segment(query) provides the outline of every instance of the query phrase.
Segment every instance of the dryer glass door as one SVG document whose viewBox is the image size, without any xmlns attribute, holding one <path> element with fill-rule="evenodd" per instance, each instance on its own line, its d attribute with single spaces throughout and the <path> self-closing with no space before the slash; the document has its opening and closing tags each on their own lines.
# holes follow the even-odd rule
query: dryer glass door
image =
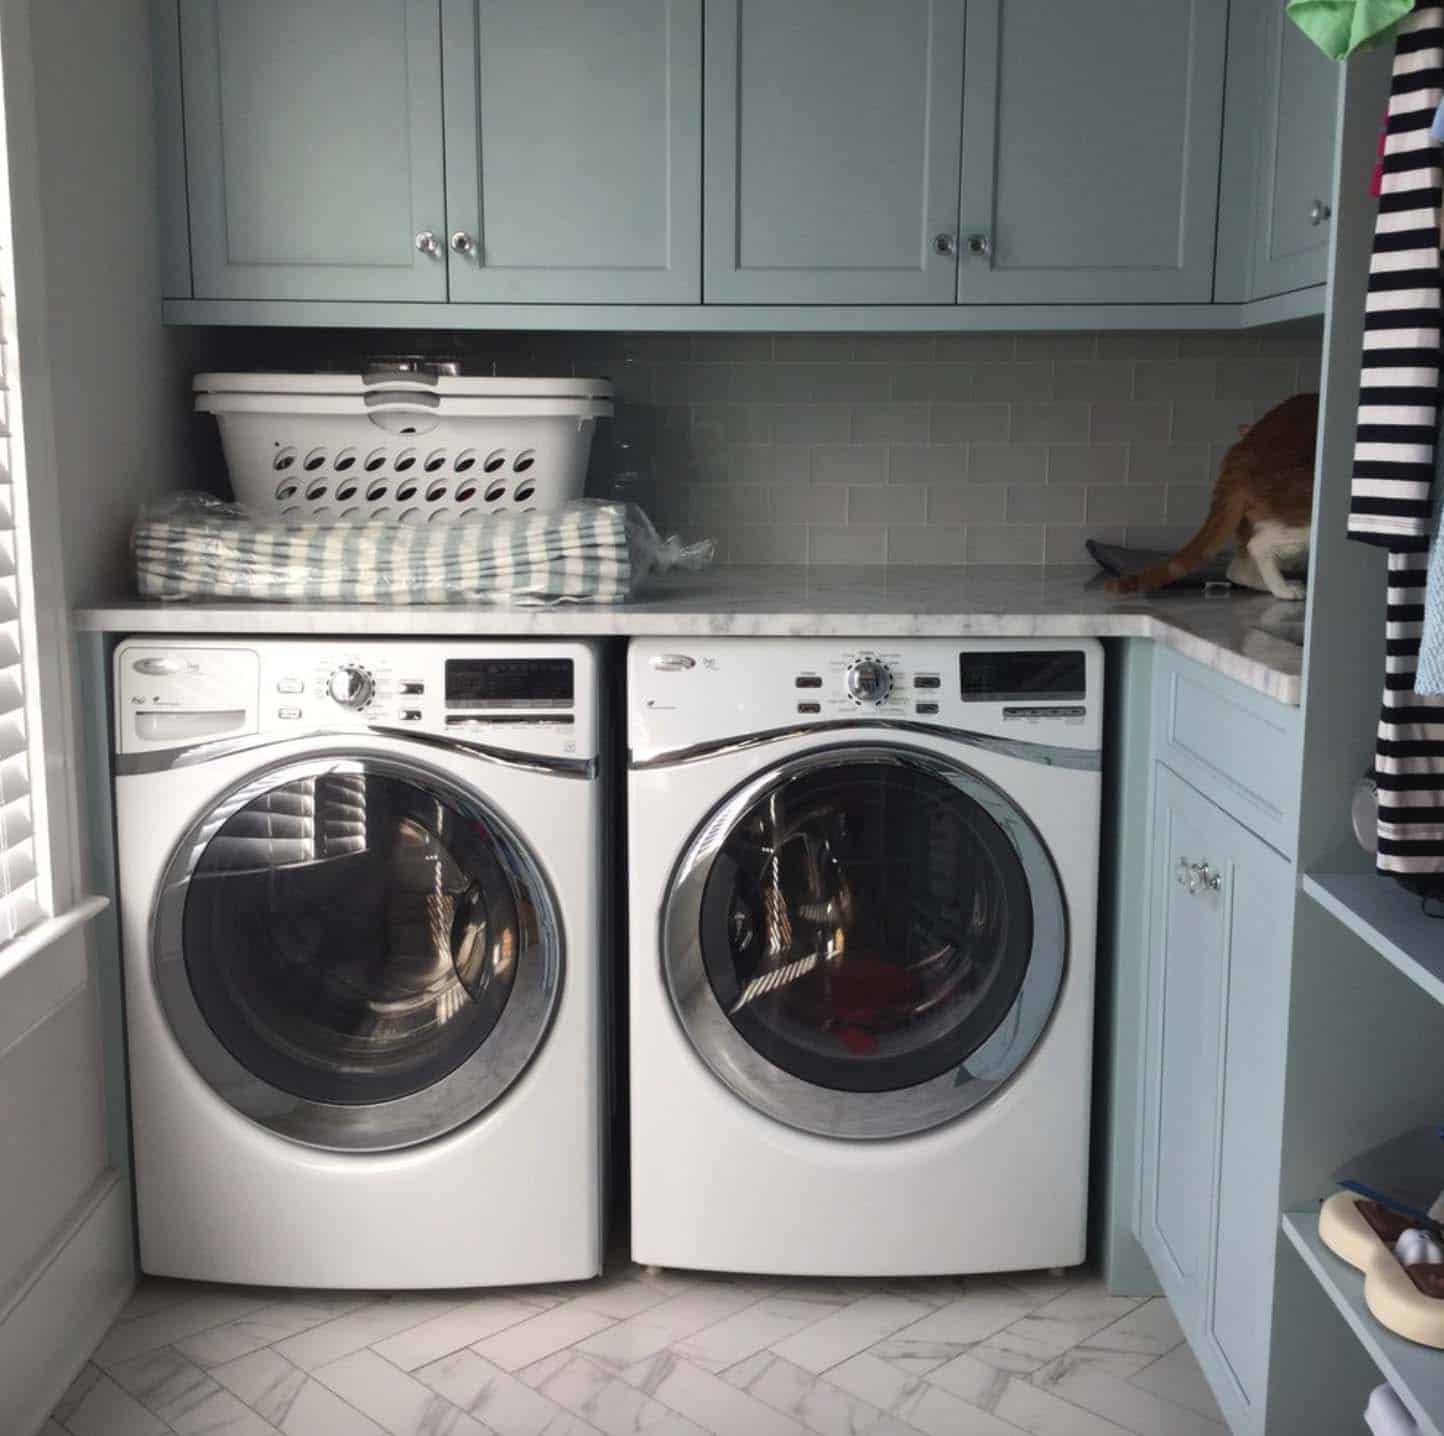
<svg viewBox="0 0 1444 1436">
<path fill-rule="evenodd" d="M 703 1058 L 753 1105 L 793 1125 L 834 1135 L 883 1136 L 921 1130 L 956 1116 L 983 1100 L 1021 1065 L 1041 1034 L 1061 984 L 1067 926 L 1057 876 L 1035 832 L 1006 796 L 973 772 L 917 750 L 880 746 L 826 749 L 761 776 L 704 823 L 681 869 L 666 920 L 669 981 L 683 1022 Z"/>
<path fill-rule="evenodd" d="M 177 853 L 157 921 L 156 975 L 173 1029 L 193 1062 L 219 1093 L 245 1114 L 298 1140 L 344 1149 L 385 1149 L 434 1137 L 477 1115 L 515 1079 L 543 1037 L 558 984 L 560 950 L 553 905 L 535 864 L 500 817 L 425 769 L 373 760 L 326 760 L 269 775 L 225 799 Z"/>
</svg>

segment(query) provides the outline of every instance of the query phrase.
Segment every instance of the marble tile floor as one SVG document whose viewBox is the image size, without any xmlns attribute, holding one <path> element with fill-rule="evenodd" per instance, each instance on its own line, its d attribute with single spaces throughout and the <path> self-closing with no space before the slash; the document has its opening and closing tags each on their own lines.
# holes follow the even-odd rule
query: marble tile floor
<svg viewBox="0 0 1444 1436">
<path fill-rule="evenodd" d="M 595 1282 L 491 1291 L 389 1294 L 245 1289 L 147 1278 L 43 1430 L 48 1436 L 489 1436 L 808 1436 L 1225 1436 L 1221 1418 L 1166 1302 L 1110 1296 L 1088 1271 L 978 1278 L 883 1281 L 776 1279 L 646 1271 L 619 1254 Z"/>
</svg>

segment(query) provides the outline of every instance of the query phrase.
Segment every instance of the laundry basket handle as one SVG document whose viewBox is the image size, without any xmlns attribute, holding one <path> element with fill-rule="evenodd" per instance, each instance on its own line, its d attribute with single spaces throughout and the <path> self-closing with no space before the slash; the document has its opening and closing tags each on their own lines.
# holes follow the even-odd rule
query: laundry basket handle
<svg viewBox="0 0 1444 1436">
<path fill-rule="evenodd" d="M 435 393 L 394 390 L 383 390 L 366 393 L 363 397 L 363 403 L 368 410 L 380 410 L 393 413 L 431 414 L 441 407 L 441 397 Z"/>
</svg>

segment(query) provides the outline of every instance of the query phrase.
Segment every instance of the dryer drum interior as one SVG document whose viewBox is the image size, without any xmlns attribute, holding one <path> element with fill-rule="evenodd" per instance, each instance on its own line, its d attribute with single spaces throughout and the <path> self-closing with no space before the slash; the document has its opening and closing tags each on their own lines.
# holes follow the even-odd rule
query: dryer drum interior
<svg viewBox="0 0 1444 1436">
<path fill-rule="evenodd" d="M 882 747 L 828 750 L 777 768 L 734 795 L 701 830 L 679 871 L 667 919 L 668 975 L 680 1017 L 704 1060 L 746 1100 L 786 1122 L 835 1135 L 894 1135 L 935 1125 L 977 1105 L 1019 1067 L 1039 1039 L 1060 987 L 1067 939 L 1061 887 L 1040 840 L 1008 798 L 976 773 L 920 752 Z M 688 980 L 695 965 L 705 981 Z"/>
<path fill-rule="evenodd" d="M 369 760 L 323 762 L 263 778 L 222 802 L 177 851 L 156 916 L 156 976 L 172 1029 L 201 1074 L 237 1109 L 288 1136 L 336 1148 L 387 1148 L 433 1137 L 471 1118 L 499 1096 L 498 1075 L 517 1076 L 544 1035 L 558 985 L 560 953 L 554 906 L 536 864 L 502 822 L 469 796 L 414 768 Z"/>
</svg>

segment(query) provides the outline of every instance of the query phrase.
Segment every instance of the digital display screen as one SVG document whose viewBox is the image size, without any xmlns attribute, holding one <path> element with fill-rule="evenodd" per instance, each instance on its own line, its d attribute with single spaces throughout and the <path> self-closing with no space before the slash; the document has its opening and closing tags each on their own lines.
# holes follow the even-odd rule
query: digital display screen
<svg viewBox="0 0 1444 1436">
<path fill-rule="evenodd" d="M 447 709 L 512 708 L 569 708 L 573 705 L 574 687 L 573 661 L 569 659 L 534 658 L 447 660 L 445 664 L 445 701 Z"/>
<path fill-rule="evenodd" d="M 965 702 L 992 702 L 1042 699 L 1077 701 L 1086 697 L 1086 658 L 1083 650 L 1030 651 L 963 652 L 960 657 L 961 698 Z"/>
</svg>

